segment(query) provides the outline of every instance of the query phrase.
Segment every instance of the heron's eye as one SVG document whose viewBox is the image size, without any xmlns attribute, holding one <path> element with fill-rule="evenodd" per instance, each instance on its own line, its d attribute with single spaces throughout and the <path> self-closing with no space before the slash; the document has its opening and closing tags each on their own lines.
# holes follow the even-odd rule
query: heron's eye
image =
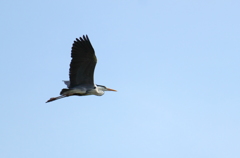
<svg viewBox="0 0 240 158">
<path fill-rule="evenodd" d="M 93 88 L 96 89 L 96 87 Z"/>
</svg>

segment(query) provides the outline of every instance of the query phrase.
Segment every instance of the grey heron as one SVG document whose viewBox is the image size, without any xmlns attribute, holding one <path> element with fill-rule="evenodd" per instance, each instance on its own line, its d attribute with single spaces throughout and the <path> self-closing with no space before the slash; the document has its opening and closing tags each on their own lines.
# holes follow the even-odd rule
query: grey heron
<svg viewBox="0 0 240 158">
<path fill-rule="evenodd" d="M 72 59 L 70 64 L 69 75 L 69 81 L 64 81 L 68 88 L 61 89 L 60 96 L 50 98 L 46 103 L 59 99 L 66 97 L 73 96 L 82 96 L 91 95 L 102 96 L 104 93 L 104 91 L 116 91 L 116 90 L 105 87 L 105 86 L 94 84 L 94 71 L 97 61 L 97 59 L 95 55 L 95 52 L 87 35 L 85 37 L 84 35 L 78 39 L 77 37 L 72 46 L 71 55 Z"/>
</svg>

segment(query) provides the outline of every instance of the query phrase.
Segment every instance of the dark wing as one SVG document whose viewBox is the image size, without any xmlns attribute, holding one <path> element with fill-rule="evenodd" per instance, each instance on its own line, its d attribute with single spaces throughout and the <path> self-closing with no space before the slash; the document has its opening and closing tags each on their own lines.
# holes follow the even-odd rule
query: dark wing
<svg viewBox="0 0 240 158">
<path fill-rule="evenodd" d="M 94 78 L 93 80 L 95 66 L 97 62 L 97 58 L 96 58 L 94 50 L 91 44 L 87 35 L 85 37 L 84 34 L 82 38 L 81 36 L 80 38 L 75 40 L 73 44 L 72 49 L 71 55 L 72 59 L 70 65 L 69 77 L 70 77 L 70 88 L 74 87 L 78 85 L 93 85 L 94 83 Z"/>
</svg>

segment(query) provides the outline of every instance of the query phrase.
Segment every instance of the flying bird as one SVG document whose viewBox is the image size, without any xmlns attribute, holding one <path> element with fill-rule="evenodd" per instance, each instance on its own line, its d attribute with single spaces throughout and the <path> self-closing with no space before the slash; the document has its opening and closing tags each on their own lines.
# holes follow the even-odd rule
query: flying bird
<svg viewBox="0 0 240 158">
<path fill-rule="evenodd" d="M 97 59 L 95 55 L 95 52 L 87 35 L 85 37 L 84 35 L 78 39 L 77 37 L 72 46 L 71 55 L 72 59 L 70 64 L 69 75 L 69 81 L 64 81 L 68 88 L 61 89 L 60 96 L 50 98 L 46 103 L 59 99 L 66 97 L 73 96 L 81 96 L 92 95 L 101 96 L 103 95 L 105 91 L 116 91 L 116 90 L 108 88 L 102 85 L 100 85 L 94 84 L 94 71 L 97 61 Z"/>
</svg>

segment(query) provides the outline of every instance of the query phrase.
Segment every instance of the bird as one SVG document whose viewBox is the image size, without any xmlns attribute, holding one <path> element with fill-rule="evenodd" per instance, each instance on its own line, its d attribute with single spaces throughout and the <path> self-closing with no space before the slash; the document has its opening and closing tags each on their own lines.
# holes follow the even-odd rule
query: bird
<svg viewBox="0 0 240 158">
<path fill-rule="evenodd" d="M 103 95 L 105 91 L 115 91 L 116 93 L 116 90 L 108 88 L 106 86 L 94 84 L 94 72 L 97 61 L 97 57 L 96 57 L 94 49 L 88 37 L 88 35 L 83 35 L 82 37 L 76 38 L 73 43 L 71 51 L 71 59 L 69 71 L 69 81 L 63 81 L 67 86 L 67 88 L 63 88 L 60 93 L 60 96 L 56 97 L 53 97 L 46 101 L 46 103 L 54 101 L 63 98 L 71 96 L 83 96 L 92 95 L 101 96 Z"/>
</svg>

